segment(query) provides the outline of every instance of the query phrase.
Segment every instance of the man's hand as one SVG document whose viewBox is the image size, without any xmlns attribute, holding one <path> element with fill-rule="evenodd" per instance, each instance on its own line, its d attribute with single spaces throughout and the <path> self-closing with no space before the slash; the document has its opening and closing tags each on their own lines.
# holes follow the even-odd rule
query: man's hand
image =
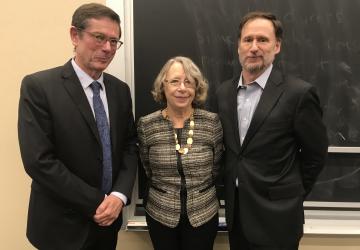
<svg viewBox="0 0 360 250">
<path fill-rule="evenodd" d="M 107 196 L 99 206 L 96 211 L 96 213 L 93 218 L 96 223 L 101 226 L 108 226 L 112 224 L 118 217 L 124 205 L 121 199 L 115 196 L 110 194 L 111 195 Z"/>
</svg>

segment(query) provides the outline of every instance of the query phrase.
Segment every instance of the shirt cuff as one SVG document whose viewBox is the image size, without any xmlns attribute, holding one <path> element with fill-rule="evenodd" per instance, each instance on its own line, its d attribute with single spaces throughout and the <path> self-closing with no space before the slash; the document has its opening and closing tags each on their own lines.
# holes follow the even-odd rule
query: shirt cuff
<svg viewBox="0 0 360 250">
<path fill-rule="evenodd" d="M 111 194 L 117 197 L 123 201 L 124 205 L 124 207 L 127 203 L 127 197 L 123 194 L 119 192 L 111 192 Z"/>
</svg>

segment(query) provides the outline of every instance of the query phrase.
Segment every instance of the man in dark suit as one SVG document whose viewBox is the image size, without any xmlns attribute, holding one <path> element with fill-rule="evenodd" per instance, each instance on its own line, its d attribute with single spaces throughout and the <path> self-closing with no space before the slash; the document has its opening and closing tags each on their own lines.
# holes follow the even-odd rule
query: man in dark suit
<svg viewBox="0 0 360 250">
<path fill-rule="evenodd" d="M 70 32 L 75 56 L 63 66 L 39 72 L 26 76 L 22 81 L 19 109 L 18 128 L 20 149 L 25 169 L 32 179 L 28 216 L 27 237 L 34 246 L 40 249 L 116 249 L 117 235 L 122 223 L 121 212 L 124 206 L 129 204 L 137 167 L 136 131 L 133 118 L 131 97 L 128 85 L 116 78 L 103 72 L 112 60 L 117 50 L 122 44 L 119 16 L 112 10 L 100 4 L 86 4 L 81 6 L 74 12 Z"/>
<path fill-rule="evenodd" d="M 220 85 L 216 93 L 217 108 L 224 130 L 224 140 L 226 149 L 224 174 L 225 190 L 226 218 L 229 234 L 230 248 L 234 250 L 243 249 L 297 249 L 302 236 L 304 219 L 303 204 L 304 198 L 310 191 L 318 175 L 323 167 L 327 152 L 327 140 L 326 129 L 322 121 L 322 112 L 317 95 L 313 86 L 297 78 L 284 75 L 273 67 L 274 58 L 280 51 L 282 36 L 281 22 L 271 13 L 253 12 L 244 17 L 239 26 L 238 52 L 242 70 L 241 75 Z"/>
</svg>

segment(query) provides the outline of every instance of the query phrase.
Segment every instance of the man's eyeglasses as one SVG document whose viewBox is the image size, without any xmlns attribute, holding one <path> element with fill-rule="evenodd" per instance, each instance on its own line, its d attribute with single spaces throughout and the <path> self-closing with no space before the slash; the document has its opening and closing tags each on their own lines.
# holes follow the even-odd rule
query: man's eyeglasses
<svg viewBox="0 0 360 250">
<path fill-rule="evenodd" d="M 95 39 L 95 40 L 97 44 L 102 46 L 103 45 L 108 41 L 109 41 L 111 47 L 114 48 L 119 49 L 123 44 L 123 42 L 116 38 L 110 38 L 105 35 L 101 33 L 93 32 L 89 32 L 82 29 L 77 29 L 78 31 L 83 32 L 88 34 Z"/>
<path fill-rule="evenodd" d="M 167 80 L 163 81 L 175 87 L 180 87 L 181 85 L 182 82 L 186 88 L 193 88 L 195 87 L 195 83 L 187 79 L 183 80 L 177 79 L 169 79 L 171 80 Z"/>
</svg>

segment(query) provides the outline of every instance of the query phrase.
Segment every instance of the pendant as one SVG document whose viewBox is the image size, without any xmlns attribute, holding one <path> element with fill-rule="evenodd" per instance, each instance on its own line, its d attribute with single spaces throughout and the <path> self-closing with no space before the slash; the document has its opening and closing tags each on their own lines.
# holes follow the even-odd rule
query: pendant
<svg viewBox="0 0 360 250">
<path fill-rule="evenodd" d="M 191 138 L 187 138 L 187 143 L 188 145 L 192 145 L 193 141 L 193 139 Z"/>
</svg>

